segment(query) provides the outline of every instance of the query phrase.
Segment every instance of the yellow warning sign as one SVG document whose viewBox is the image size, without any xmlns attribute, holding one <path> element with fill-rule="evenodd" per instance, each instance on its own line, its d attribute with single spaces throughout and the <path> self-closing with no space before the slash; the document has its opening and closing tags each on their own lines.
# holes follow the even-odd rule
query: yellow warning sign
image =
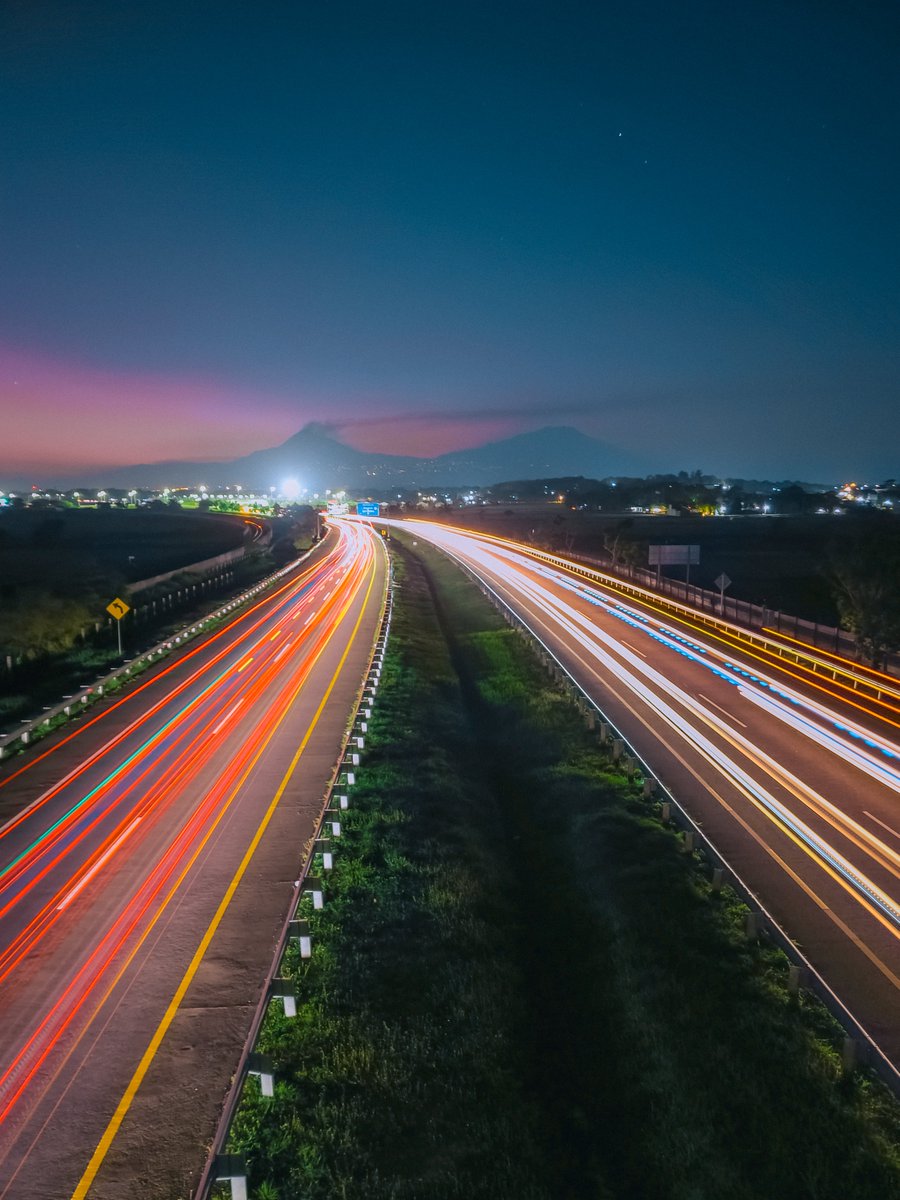
<svg viewBox="0 0 900 1200">
<path fill-rule="evenodd" d="M 107 607 L 107 611 L 117 620 L 121 620 L 130 610 L 130 606 L 122 599 L 116 597 Z"/>
</svg>

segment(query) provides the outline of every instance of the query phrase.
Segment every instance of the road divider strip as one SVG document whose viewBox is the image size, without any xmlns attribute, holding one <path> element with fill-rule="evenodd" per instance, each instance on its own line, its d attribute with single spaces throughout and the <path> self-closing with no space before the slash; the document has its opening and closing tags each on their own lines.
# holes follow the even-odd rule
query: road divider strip
<svg viewBox="0 0 900 1200">
<path fill-rule="evenodd" d="M 268 976 L 247 1037 L 199 1183 L 193 1194 L 195 1200 L 207 1200 L 216 1182 L 231 1181 L 233 1196 L 246 1195 L 246 1168 L 240 1156 L 225 1153 L 231 1125 L 237 1112 L 246 1078 L 254 1072 L 255 1048 L 271 999 L 281 999 L 286 1016 L 296 1015 L 296 996 L 293 986 L 280 978 L 279 973 L 287 947 L 292 940 L 299 940 L 301 959 L 311 956 L 311 941 L 307 922 L 297 916 L 303 896 L 309 896 L 315 910 L 323 907 L 326 893 L 321 878 L 312 874 L 318 860 L 323 871 L 331 870 L 336 841 L 341 835 L 340 813 L 349 807 L 349 791 L 356 783 L 355 772 L 347 767 L 360 763 L 359 753 L 364 739 L 358 731 L 370 718 L 376 690 L 367 680 L 360 687 L 349 726 L 345 733 L 324 799 L 310 852 L 295 883 L 295 896 L 281 931 Z M 374 666 L 381 664 L 389 635 L 392 613 L 392 586 L 389 570 L 381 622 L 372 647 L 366 679 Z M 77 1194 L 71 1200 L 82 1200 Z"/>
</svg>

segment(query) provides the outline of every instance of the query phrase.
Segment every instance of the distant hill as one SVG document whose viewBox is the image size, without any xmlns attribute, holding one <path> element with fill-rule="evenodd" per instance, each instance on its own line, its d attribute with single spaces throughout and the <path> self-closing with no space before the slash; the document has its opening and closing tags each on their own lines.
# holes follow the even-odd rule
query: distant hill
<svg viewBox="0 0 900 1200">
<path fill-rule="evenodd" d="M 567 426 L 556 426 L 514 436 L 473 449 L 446 454 L 423 462 L 428 464 L 435 482 L 484 485 L 503 479 L 582 475 L 597 478 L 626 473 L 635 467 L 634 462 L 600 441 Z"/>
<path fill-rule="evenodd" d="M 364 452 L 342 444 L 325 426 L 310 423 L 278 447 L 251 453 L 228 462 L 167 462 L 104 470 L 81 476 L 75 485 L 120 487 L 135 486 L 158 488 L 204 483 L 210 488 L 238 483 L 247 489 L 267 489 L 293 477 L 310 491 L 334 490 L 379 491 L 389 488 L 484 486 L 502 479 L 570 475 L 584 475 L 596 478 L 633 472 L 635 464 L 598 440 L 567 426 L 550 427 L 492 442 L 476 448 L 430 457 L 415 457 Z"/>
</svg>

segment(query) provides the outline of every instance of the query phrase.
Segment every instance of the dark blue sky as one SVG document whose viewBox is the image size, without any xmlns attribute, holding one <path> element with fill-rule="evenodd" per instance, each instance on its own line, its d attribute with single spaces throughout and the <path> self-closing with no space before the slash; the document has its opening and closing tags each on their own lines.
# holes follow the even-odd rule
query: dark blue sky
<svg viewBox="0 0 900 1200">
<path fill-rule="evenodd" d="M 278 442 L 309 420 L 333 421 L 355 445 L 426 453 L 548 423 L 574 423 L 652 469 L 701 468 L 726 474 L 829 479 L 899 476 L 900 12 L 895 4 L 755 3 L 383 3 L 113 4 L 6 0 L 0 30 L 0 335 L 1 471 L 168 457 L 223 457 Z"/>
</svg>

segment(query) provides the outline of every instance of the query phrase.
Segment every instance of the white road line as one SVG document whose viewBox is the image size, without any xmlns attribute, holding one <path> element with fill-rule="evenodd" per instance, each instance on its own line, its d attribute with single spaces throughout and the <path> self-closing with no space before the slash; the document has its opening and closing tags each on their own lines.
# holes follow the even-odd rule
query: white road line
<svg viewBox="0 0 900 1200">
<path fill-rule="evenodd" d="M 747 725 L 734 716 L 733 714 L 716 703 L 703 694 L 698 692 L 697 694 L 698 698 L 711 705 L 730 720 L 746 729 Z"/>
<path fill-rule="evenodd" d="M 647 655 L 638 649 L 630 643 L 624 639 L 620 638 L 619 641 L 641 657 L 645 659 L 647 658 Z"/>
<path fill-rule="evenodd" d="M 212 731 L 212 736 L 218 733 L 228 721 L 233 714 L 244 702 L 244 698 L 242 697 L 232 706 L 219 723 Z"/>
<path fill-rule="evenodd" d="M 112 844 L 97 861 L 94 865 L 70 891 L 58 905 L 56 911 L 63 911 L 95 874 L 133 830 L 142 818 L 138 816 L 134 820 Z"/>
<path fill-rule="evenodd" d="M 883 828 L 897 837 L 900 838 L 900 832 L 888 825 L 866 810 L 862 810 L 865 815 L 878 824 Z"/>
</svg>

